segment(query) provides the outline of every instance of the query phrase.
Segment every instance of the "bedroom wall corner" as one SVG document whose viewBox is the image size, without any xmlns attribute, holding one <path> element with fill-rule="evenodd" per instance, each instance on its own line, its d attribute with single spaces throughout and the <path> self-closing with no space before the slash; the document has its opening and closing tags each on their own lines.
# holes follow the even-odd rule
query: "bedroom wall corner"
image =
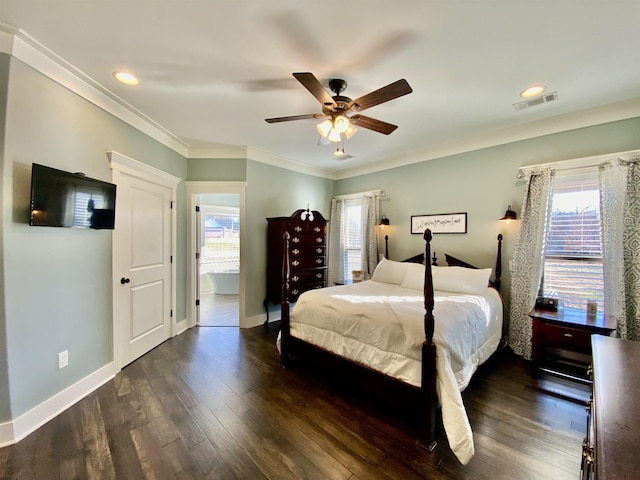
<svg viewBox="0 0 640 480">
<path fill-rule="evenodd" d="M 247 263 L 250 267 L 247 276 L 253 284 L 247 286 L 246 317 L 254 320 L 265 314 L 263 303 L 266 295 L 267 231 L 266 217 L 289 216 L 298 209 L 307 208 L 320 211 L 325 218 L 329 218 L 334 181 L 322 177 L 301 173 L 253 160 L 247 160 L 247 227 L 251 234 L 248 239 Z M 270 305 L 270 320 L 280 319 L 279 305 Z"/>
<path fill-rule="evenodd" d="M 522 166 L 636 149 L 640 148 L 640 117 L 628 119 L 542 136 L 382 171 L 335 181 L 335 195 L 382 188 L 386 195 L 380 202 L 380 212 L 391 220 L 389 231 L 389 247 L 391 259 L 399 260 L 425 251 L 421 235 L 410 234 L 411 215 L 467 212 L 467 234 L 435 234 L 431 247 L 437 254 L 440 265 L 444 264 L 444 252 L 481 267 L 494 266 L 498 232 L 503 234 L 502 267 L 503 272 L 501 293 L 505 301 L 505 312 L 508 312 L 511 279 L 509 262 L 513 257 L 519 222 L 509 225 L 499 222 L 509 204 L 520 216 L 526 181 L 515 177 Z"/>
</svg>

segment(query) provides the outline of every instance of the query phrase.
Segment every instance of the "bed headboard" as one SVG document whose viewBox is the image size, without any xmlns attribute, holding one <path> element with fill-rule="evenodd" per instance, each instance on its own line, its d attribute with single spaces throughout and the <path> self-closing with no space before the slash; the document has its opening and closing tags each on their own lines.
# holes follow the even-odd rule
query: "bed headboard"
<svg viewBox="0 0 640 480">
<path fill-rule="evenodd" d="M 502 264 L 501 260 L 502 234 L 499 234 L 497 238 L 498 242 L 497 247 L 497 252 L 495 268 L 495 279 L 489 283 L 497 290 L 500 291 L 501 281 Z M 445 259 L 448 266 L 458 266 L 468 268 L 476 269 L 480 268 L 445 253 Z M 425 254 L 422 253 L 404 260 L 402 261 L 404 262 L 425 264 Z M 437 258 L 435 252 L 433 254 L 431 265 L 437 266 Z"/>
<path fill-rule="evenodd" d="M 493 281 L 490 281 L 491 286 L 493 286 L 496 290 L 500 291 L 501 283 L 501 274 L 502 270 L 501 253 L 502 242 L 503 238 L 502 233 L 497 236 L 498 243 L 497 246 L 497 251 L 495 269 L 495 277 Z M 459 266 L 467 268 L 478 269 L 478 267 L 467 263 L 457 258 L 447 254 L 445 254 L 445 260 L 449 266 Z"/>
</svg>

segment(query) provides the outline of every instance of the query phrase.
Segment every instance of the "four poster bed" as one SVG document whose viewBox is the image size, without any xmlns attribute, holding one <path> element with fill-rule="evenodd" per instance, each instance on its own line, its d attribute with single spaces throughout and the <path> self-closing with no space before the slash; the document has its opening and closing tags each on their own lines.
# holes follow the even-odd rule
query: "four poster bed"
<svg viewBox="0 0 640 480">
<path fill-rule="evenodd" d="M 281 364 L 286 369 L 292 356 L 317 368 L 363 393 L 417 417 L 419 445 L 431 451 L 436 447 L 436 408 L 441 405 L 443 423 L 451 448 L 461 462 L 466 464 L 474 454 L 473 438 L 460 393 L 466 387 L 477 367 L 487 359 L 497 348 L 502 336 L 502 302 L 498 291 L 500 284 L 502 235 L 499 235 L 494 280 L 488 288 L 491 269 L 478 269 L 447 254 L 448 267 L 439 267 L 426 261 L 424 265 L 415 262 L 431 258 L 431 230 L 424 232 L 425 253 L 399 263 L 382 258 L 370 281 L 309 291 L 301 294 L 290 314 L 290 285 L 289 233 L 284 233 L 283 296 L 279 342 Z"/>
</svg>

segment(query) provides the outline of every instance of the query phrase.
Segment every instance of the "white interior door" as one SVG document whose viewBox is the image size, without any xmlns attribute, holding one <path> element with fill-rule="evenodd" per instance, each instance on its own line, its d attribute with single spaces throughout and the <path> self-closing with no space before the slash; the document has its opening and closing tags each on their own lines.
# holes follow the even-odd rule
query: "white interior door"
<svg viewBox="0 0 640 480">
<path fill-rule="evenodd" d="M 113 174 L 117 185 L 116 222 L 114 234 L 114 360 L 119 368 L 131 362 L 171 337 L 173 318 L 172 246 L 173 228 L 172 202 L 174 198 L 174 189 L 166 185 L 165 179 L 123 170 Z"/>
</svg>

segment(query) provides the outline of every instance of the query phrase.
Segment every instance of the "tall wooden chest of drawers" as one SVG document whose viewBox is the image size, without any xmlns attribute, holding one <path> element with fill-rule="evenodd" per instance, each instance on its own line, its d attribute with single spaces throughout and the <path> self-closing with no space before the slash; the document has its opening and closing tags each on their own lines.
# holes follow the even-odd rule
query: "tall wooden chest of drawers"
<svg viewBox="0 0 640 480">
<path fill-rule="evenodd" d="M 638 479 L 640 474 L 640 438 L 638 434 L 638 427 L 640 420 L 640 343 L 606 336 L 594 335 L 591 339 L 593 354 L 593 390 L 587 429 L 587 435 L 583 443 L 582 469 L 580 479 L 585 480 Z"/>
<path fill-rule="evenodd" d="M 290 238 L 290 296 L 289 301 L 295 302 L 300 294 L 311 289 L 326 287 L 327 277 L 327 221 L 320 212 L 302 209 L 296 211 L 292 216 L 267 218 L 268 225 L 267 240 L 267 296 L 264 303 L 266 309 L 269 302 L 279 304 L 282 300 L 282 278 L 284 247 L 283 237 L 285 232 L 289 232 Z"/>
</svg>

